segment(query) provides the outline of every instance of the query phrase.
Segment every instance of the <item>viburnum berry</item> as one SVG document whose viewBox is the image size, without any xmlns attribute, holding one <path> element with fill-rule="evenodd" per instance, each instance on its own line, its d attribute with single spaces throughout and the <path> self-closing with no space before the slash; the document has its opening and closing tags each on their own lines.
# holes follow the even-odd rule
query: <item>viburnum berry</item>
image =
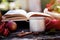
<svg viewBox="0 0 60 40">
<path fill-rule="evenodd" d="M 52 5 L 50 4 L 46 4 L 46 8 L 50 7 Z"/>
</svg>

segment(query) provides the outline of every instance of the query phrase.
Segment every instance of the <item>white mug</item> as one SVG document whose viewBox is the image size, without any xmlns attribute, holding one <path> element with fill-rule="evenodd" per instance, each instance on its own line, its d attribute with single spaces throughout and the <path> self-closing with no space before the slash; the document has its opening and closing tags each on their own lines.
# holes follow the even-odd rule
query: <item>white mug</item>
<svg viewBox="0 0 60 40">
<path fill-rule="evenodd" d="M 45 31 L 45 17 L 30 17 L 29 21 L 30 27 L 30 31 L 33 32 L 41 32 Z"/>
</svg>

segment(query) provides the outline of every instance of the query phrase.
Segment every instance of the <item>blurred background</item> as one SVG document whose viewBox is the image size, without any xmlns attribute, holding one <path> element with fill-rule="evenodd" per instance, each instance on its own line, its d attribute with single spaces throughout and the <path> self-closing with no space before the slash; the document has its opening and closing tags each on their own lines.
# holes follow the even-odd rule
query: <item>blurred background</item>
<svg viewBox="0 0 60 40">
<path fill-rule="evenodd" d="M 42 12 L 44 9 L 46 4 L 50 2 L 50 0 L 0 0 L 0 10 L 4 12 L 1 13 L 3 14 L 9 10 L 20 9 L 26 10 L 27 12 L 32 11 L 38 11 Z"/>
</svg>

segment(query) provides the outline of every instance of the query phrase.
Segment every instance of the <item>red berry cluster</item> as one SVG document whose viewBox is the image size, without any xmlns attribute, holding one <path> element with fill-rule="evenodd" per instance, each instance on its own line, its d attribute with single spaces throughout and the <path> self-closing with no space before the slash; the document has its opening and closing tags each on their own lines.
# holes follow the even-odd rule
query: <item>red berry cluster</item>
<svg viewBox="0 0 60 40">
<path fill-rule="evenodd" d="M 16 24 L 15 22 L 8 22 L 10 21 L 6 22 L 2 21 L 1 23 L 0 21 L 0 34 L 4 36 L 8 36 L 10 32 L 15 30 L 16 30 L 17 26 L 16 28 L 17 25 Z M 15 23 L 15 26 L 12 26 L 14 25 Z M 14 29 L 14 28 L 15 28 L 16 29 Z M 12 30 L 12 29 L 13 29 L 13 30 Z M 11 30 L 11 31 L 10 31 L 10 30 Z"/>
</svg>

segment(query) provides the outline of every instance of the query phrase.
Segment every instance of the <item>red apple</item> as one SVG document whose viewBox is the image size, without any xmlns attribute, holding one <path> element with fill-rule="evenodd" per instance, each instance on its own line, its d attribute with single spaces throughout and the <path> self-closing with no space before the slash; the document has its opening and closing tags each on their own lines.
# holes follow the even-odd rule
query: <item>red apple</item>
<svg viewBox="0 0 60 40">
<path fill-rule="evenodd" d="M 17 24 L 16 23 L 12 21 L 8 21 L 7 26 L 10 30 L 11 31 L 15 31 L 17 28 Z"/>
<path fill-rule="evenodd" d="M 56 19 L 53 19 L 49 20 L 51 19 L 47 19 L 45 20 L 46 28 L 46 29 L 50 30 L 48 29 L 53 29 L 60 30 L 60 20 Z M 50 20 L 50 24 L 49 22 Z"/>
<path fill-rule="evenodd" d="M 3 32 L 3 33 L 4 36 L 8 36 L 9 32 L 9 31 L 6 27 Z"/>
<path fill-rule="evenodd" d="M 52 22 L 53 26 L 56 30 L 60 30 L 60 20 L 56 19 L 54 19 L 50 22 Z"/>
</svg>

